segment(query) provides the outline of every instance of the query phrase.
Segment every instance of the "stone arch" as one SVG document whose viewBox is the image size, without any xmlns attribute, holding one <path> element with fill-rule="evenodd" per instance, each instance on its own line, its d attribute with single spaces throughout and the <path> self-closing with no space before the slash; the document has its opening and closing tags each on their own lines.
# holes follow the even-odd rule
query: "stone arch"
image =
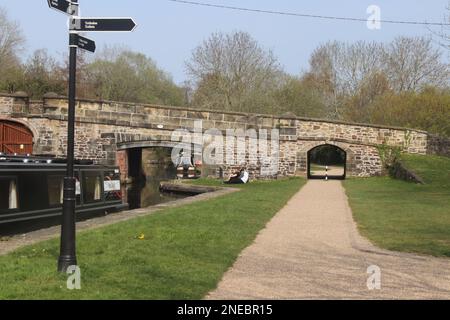
<svg viewBox="0 0 450 320">
<path fill-rule="evenodd" d="M 297 158 L 297 174 L 305 176 L 307 175 L 307 168 L 308 164 L 307 159 L 307 153 L 312 149 L 320 145 L 329 144 L 338 147 L 347 153 L 347 171 L 346 169 L 347 176 L 366 177 L 373 176 L 377 176 L 381 175 L 383 171 L 381 159 L 376 145 L 360 144 L 355 144 L 348 142 L 335 141 L 335 140 L 318 139 L 316 140 L 298 140 L 297 143 L 298 147 Z"/>
<path fill-rule="evenodd" d="M 122 175 L 122 180 L 125 181 L 135 177 L 145 175 L 146 161 L 143 166 L 144 153 L 148 155 L 149 150 L 144 149 L 155 149 L 157 148 L 170 149 L 172 153 L 173 148 L 189 148 L 194 161 L 196 156 L 201 159 L 202 146 L 192 143 L 185 143 L 168 140 L 140 140 L 138 141 L 117 142 L 116 163 L 121 169 Z M 196 150 L 200 150 L 200 154 L 196 154 Z M 141 168 L 144 168 L 143 172 L 137 172 L 137 170 L 141 171 Z M 200 147 L 200 149 L 196 149 L 195 146 Z"/>
<path fill-rule="evenodd" d="M 347 153 L 345 150 L 338 146 L 331 144 L 327 143 L 325 144 L 321 144 L 311 149 L 307 152 L 307 173 L 308 179 L 317 179 L 318 177 L 311 174 L 311 167 L 312 163 L 311 162 L 311 158 L 313 151 L 319 148 L 324 147 L 328 147 L 330 146 L 336 149 L 336 150 L 340 150 L 344 155 L 344 166 L 343 173 L 342 175 L 338 175 L 336 174 L 329 178 L 335 179 L 339 179 L 341 180 L 346 178 L 347 172 Z M 322 177 L 320 176 L 319 176 L 320 179 Z"/>
<path fill-rule="evenodd" d="M 123 151 L 131 149 L 159 148 L 171 148 L 180 147 L 191 148 L 193 154 L 196 146 L 201 148 L 203 146 L 192 143 L 188 143 L 176 142 L 168 140 L 143 140 L 141 141 L 133 141 L 123 142 L 117 143 L 117 151 Z M 203 149 L 198 149 L 201 150 Z"/>
<path fill-rule="evenodd" d="M 186 148 L 191 150 L 191 154 L 195 157 L 201 157 L 201 153 L 203 150 L 203 146 L 193 143 L 188 143 L 176 142 L 168 140 L 163 140 L 159 141 L 155 140 L 147 140 L 143 141 L 136 141 L 117 143 L 117 151 L 124 151 L 132 149 L 160 148 L 165 148 L 172 149 L 176 147 L 180 148 L 181 147 Z M 200 154 L 196 154 L 196 150 L 200 150 Z"/>
<path fill-rule="evenodd" d="M 298 170 L 300 174 L 306 176 L 308 172 L 308 153 L 313 149 L 318 147 L 322 145 L 329 145 L 334 146 L 342 150 L 346 153 L 346 176 L 353 176 L 358 175 L 356 165 L 355 167 L 356 156 L 351 144 L 343 142 L 328 140 L 304 141 L 300 140 L 298 141 L 297 164 Z"/>
<path fill-rule="evenodd" d="M 175 142 L 167 140 L 163 140 L 159 141 L 155 140 L 147 140 L 143 141 L 134 141 L 117 143 L 117 150 L 124 150 L 136 148 L 146 148 L 159 147 L 170 148 L 179 147 L 184 145 L 184 146 L 193 148 L 196 145 L 192 143 L 188 144 L 190 143 Z"/>
</svg>

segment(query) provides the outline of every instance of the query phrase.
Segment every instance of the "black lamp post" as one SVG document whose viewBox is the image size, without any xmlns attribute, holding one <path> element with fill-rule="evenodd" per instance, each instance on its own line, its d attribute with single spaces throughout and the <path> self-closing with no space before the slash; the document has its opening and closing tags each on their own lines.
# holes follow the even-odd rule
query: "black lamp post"
<svg viewBox="0 0 450 320">
<path fill-rule="evenodd" d="M 76 180 L 74 174 L 74 151 L 75 127 L 76 83 L 76 71 L 77 49 L 76 40 L 77 34 L 71 30 L 69 36 L 70 57 L 69 60 L 69 81 L 68 104 L 67 146 L 67 168 L 66 175 L 64 179 L 63 202 L 63 209 L 61 229 L 60 255 L 58 261 L 58 271 L 62 272 L 66 272 L 69 267 L 77 264 L 76 253 L 76 217 L 75 213 L 76 199 Z M 71 4 L 78 13 L 78 0 L 72 0 Z"/>
</svg>

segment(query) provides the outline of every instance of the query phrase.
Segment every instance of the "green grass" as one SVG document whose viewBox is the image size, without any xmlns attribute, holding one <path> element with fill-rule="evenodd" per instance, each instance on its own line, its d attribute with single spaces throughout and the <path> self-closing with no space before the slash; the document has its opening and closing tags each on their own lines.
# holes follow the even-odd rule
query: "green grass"
<svg viewBox="0 0 450 320">
<path fill-rule="evenodd" d="M 5 256 L 0 256 L 0 299 L 201 299 L 211 290 L 215 288 L 225 271 L 233 264 L 240 252 L 254 240 L 257 234 L 273 216 L 300 188 L 306 182 L 302 178 L 270 182 L 255 182 L 241 187 L 242 191 L 215 199 L 194 203 L 183 207 L 168 209 L 150 216 L 140 218 L 98 229 L 79 233 L 77 238 L 78 262 L 81 269 L 82 290 L 69 291 L 66 287 L 67 276 L 56 273 L 56 265 L 59 249 L 59 240 L 48 241 L 21 249 Z M 219 182 L 201 181 L 195 182 L 218 186 Z M 145 233 L 145 240 L 135 239 L 141 233 Z"/>
<path fill-rule="evenodd" d="M 311 174 L 315 174 L 313 173 L 320 171 L 325 171 L 325 166 L 315 164 L 311 164 L 310 168 Z"/>
<path fill-rule="evenodd" d="M 360 232 L 375 244 L 383 248 L 396 251 L 410 252 L 438 256 L 450 257 L 450 158 L 431 156 L 420 156 L 404 155 L 404 162 L 407 167 L 413 170 L 425 180 L 425 186 L 392 179 L 387 177 L 360 179 L 351 179 L 344 182 L 346 190 L 354 216 L 359 228 Z"/>
</svg>

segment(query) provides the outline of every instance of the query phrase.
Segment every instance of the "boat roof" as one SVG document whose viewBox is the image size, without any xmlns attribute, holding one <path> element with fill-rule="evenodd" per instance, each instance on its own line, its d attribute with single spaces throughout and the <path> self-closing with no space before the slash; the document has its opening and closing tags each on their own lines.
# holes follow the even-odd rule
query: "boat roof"
<svg viewBox="0 0 450 320">
<path fill-rule="evenodd" d="M 62 168 L 66 167 L 67 163 L 67 159 L 63 158 L 59 158 L 52 155 L 45 156 L 19 155 L 7 155 L 0 152 L 0 168 L 4 168 L 6 167 L 10 168 L 14 167 L 21 168 L 27 167 L 34 168 L 44 168 L 48 169 L 53 168 Z M 95 164 L 93 160 L 84 160 L 76 159 L 74 162 L 75 167 L 78 168 L 104 169 L 111 168 L 118 168 L 115 166 L 110 166 Z"/>
</svg>

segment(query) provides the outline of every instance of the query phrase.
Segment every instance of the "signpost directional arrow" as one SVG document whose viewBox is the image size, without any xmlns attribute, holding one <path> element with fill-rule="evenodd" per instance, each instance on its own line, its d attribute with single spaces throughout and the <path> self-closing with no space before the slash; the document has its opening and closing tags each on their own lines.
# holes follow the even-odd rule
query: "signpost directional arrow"
<svg viewBox="0 0 450 320">
<path fill-rule="evenodd" d="M 76 15 L 77 13 L 77 4 L 71 3 L 70 1 L 64 0 L 47 0 L 48 2 L 49 7 L 62 12 L 69 15 Z"/>
<path fill-rule="evenodd" d="M 76 46 L 80 49 L 94 53 L 96 49 L 96 46 L 95 41 L 94 41 L 90 39 L 86 38 L 74 33 L 75 34 L 71 34 L 71 45 L 75 45 Z"/>
<path fill-rule="evenodd" d="M 74 17 L 71 21 L 72 30 L 76 31 L 91 32 L 129 32 L 135 30 L 136 24 L 132 18 L 84 18 Z"/>
</svg>

